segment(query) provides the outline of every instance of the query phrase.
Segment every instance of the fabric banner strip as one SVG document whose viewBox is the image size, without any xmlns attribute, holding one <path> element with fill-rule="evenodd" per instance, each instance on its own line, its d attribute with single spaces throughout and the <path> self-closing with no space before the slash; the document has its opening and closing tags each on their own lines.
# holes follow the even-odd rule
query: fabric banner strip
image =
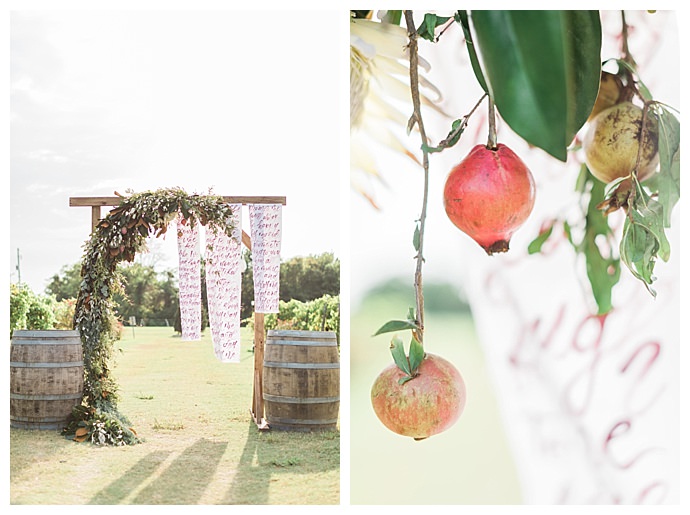
<svg viewBox="0 0 690 515">
<path fill-rule="evenodd" d="M 199 243 L 199 228 L 198 223 L 192 228 L 179 213 L 177 221 L 177 234 L 179 265 L 179 298 L 181 321 L 181 335 L 183 340 L 199 340 L 201 336 L 201 287 Z"/>
<path fill-rule="evenodd" d="M 206 269 L 206 278 L 209 320 L 215 356 L 221 361 L 236 363 L 240 362 L 240 323 L 241 301 L 241 214 L 242 204 L 231 205 L 232 215 L 228 222 L 233 228 L 233 234 L 232 238 L 227 235 L 221 227 L 206 227 L 206 246 L 207 250 Z"/>
<path fill-rule="evenodd" d="M 282 231 L 282 205 L 249 204 L 249 209 L 252 246 L 252 254 L 255 302 L 253 310 L 257 313 L 277 313 L 279 309 L 279 292 L 280 258 Z"/>
</svg>

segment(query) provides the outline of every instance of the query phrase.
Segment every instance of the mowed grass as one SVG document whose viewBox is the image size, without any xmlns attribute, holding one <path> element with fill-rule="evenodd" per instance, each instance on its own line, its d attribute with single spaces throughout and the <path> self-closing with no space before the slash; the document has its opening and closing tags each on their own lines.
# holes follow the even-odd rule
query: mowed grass
<svg viewBox="0 0 690 515">
<path fill-rule="evenodd" d="M 241 362 L 237 364 L 222 363 L 215 358 L 208 329 L 200 342 L 183 341 L 169 328 L 127 328 L 116 355 L 116 365 L 113 372 L 120 386 L 120 407 L 144 443 L 123 447 L 101 447 L 67 440 L 55 431 L 10 430 L 10 504 L 178 504 L 338 504 L 340 500 L 340 459 L 339 432 L 302 433 L 271 430 L 260 433 L 250 415 L 254 361 L 251 331 L 243 330 Z"/>
<path fill-rule="evenodd" d="M 373 333 L 388 320 L 404 318 L 410 304 L 395 295 L 377 295 L 366 299 L 358 309 L 353 311 L 351 322 L 350 477 L 350 495 L 352 504 L 386 504 L 390 505 L 441 504 L 520 504 L 521 498 L 516 471 L 506 438 L 482 352 L 476 337 L 471 316 L 464 312 L 451 313 L 427 311 L 425 323 L 425 349 L 450 361 L 460 370 L 467 387 L 467 403 L 463 415 L 450 430 L 422 441 L 400 436 L 388 430 L 377 418 L 371 406 L 370 389 L 376 377 L 392 360 L 389 349 L 391 333 L 372 337 Z M 400 333 L 408 349 L 409 332 Z"/>
</svg>

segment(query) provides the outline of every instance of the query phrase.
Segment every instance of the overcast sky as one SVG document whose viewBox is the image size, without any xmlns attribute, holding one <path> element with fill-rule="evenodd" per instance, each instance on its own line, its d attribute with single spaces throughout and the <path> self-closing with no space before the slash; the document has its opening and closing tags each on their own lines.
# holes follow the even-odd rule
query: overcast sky
<svg viewBox="0 0 690 515">
<path fill-rule="evenodd" d="M 404 157 L 379 146 L 375 151 L 387 187 L 378 184 L 372 188 L 381 208 L 379 213 L 367 208 L 367 202 L 353 193 L 349 208 L 352 231 L 349 255 L 352 278 L 350 295 L 354 302 L 359 299 L 374 285 L 387 277 L 397 276 L 407 280 L 411 288 L 415 266 L 412 242 L 415 224 L 421 213 L 423 178 L 419 165 Z M 456 146 L 443 152 L 430 155 L 429 197 L 424 245 L 424 276 L 426 282 L 437 281 L 449 282 L 461 288 L 466 276 L 473 273 L 473 265 L 482 263 L 487 257 L 482 249 L 452 225 L 445 213 L 442 197 L 446 177 L 452 168 L 463 159 L 474 145 L 486 142 L 487 135 L 485 102 L 472 117 L 467 129 Z M 562 215 L 564 207 L 578 205 L 574 187 L 580 164 L 571 158 L 565 165 L 539 149 L 531 148 L 498 117 L 498 140 L 513 149 L 530 168 L 538 186 L 534 210 L 527 221 L 511 240 L 511 253 L 494 256 L 490 259 L 508 261 L 523 254 L 545 220 Z M 476 81 L 465 52 L 452 49 L 463 49 L 462 31 L 453 25 L 444 35 L 441 44 L 419 42 L 420 55 L 431 64 L 430 71 L 423 74 L 443 92 L 442 106 L 449 118 L 437 116 L 429 109 L 424 112 L 424 124 L 431 141 L 440 141 L 448 132 L 451 120 L 467 114 L 483 93 Z M 635 25 L 629 42 L 645 82 L 658 100 L 680 109 L 679 23 L 674 12 L 659 12 L 651 16 L 643 11 L 630 11 L 627 20 Z M 620 12 L 602 11 L 603 37 L 601 59 L 619 56 L 620 50 Z M 397 132 L 408 149 L 419 149 L 418 132 L 405 137 L 404 126 Z M 424 10 L 415 11 L 420 23 Z M 664 263 L 659 263 L 656 271 L 660 274 Z M 680 206 L 675 211 L 679 217 Z"/>
<path fill-rule="evenodd" d="M 300 7 L 277 13 L 260 4 L 256 12 L 207 9 L 221 5 L 208 0 L 187 3 L 193 10 L 146 9 L 125 0 L 121 11 L 75 9 L 70 11 L 18 10 L 11 15 L 10 77 L 11 123 L 9 280 L 17 281 L 17 248 L 20 252 L 22 279 L 39 292 L 60 268 L 80 261 L 90 227 L 90 208 L 69 208 L 69 196 L 110 195 L 130 189 L 137 191 L 175 186 L 201 194 L 210 188 L 222 195 L 285 195 L 283 258 L 332 250 L 344 261 L 345 285 L 355 301 L 373 285 L 395 275 L 410 278 L 414 270 L 412 235 L 421 207 L 421 172 L 417 165 L 380 147 L 375 149 L 388 186 L 377 186 L 378 213 L 349 188 L 349 29 L 344 8 L 318 13 Z M 439 195 L 448 172 L 484 134 L 479 123 L 472 125 L 476 138 L 467 138 L 453 151 L 433 155 L 425 256 L 425 277 L 460 282 L 459 274 L 447 271 L 466 267 L 468 253 L 481 252 L 447 221 Z M 648 55 L 642 62 L 646 80 L 659 98 L 678 107 L 678 33 L 675 18 L 659 13 L 634 34 L 635 55 Z M 467 113 L 480 95 L 463 53 L 425 44 L 421 54 L 433 63 L 429 78 L 445 92 L 444 109 L 456 116 Z M 498 136 L 529 159 L 538 181 L 565 174 L 561 165 L 524 145 L 503 125 Z M 534 215 L 515 238 L 515 248 L 524 248 L 537 231 L 550 197 L 540 193 Z M 154 241 L 154 250 L 167 256 L 161 267 L 175 267 L 174 240 Z M 427 118 L 428 132 L 436 140 L 446 134 L 449 121 Z M 616 18 L 612 28 L 605 30 L 605 56 L 617 55 Z M 406 146 L 418 149 L 417 135 L 404 136 L 404 128 L 398 128 Z M 461 31 L 454 30 L 443 38 L 461 40 Z M 651 32 L 660 36 L 650 42 L 645 36 Z"/>
<path fill-rule="evenodd" d="M 338 124 L 348 122 L 339 112 L 347 87 L 345 61 L 334 58 L 340 52 L 337 26 L 347 28 L 337 12 L 316 13 L 299 9 L 285 12 L 182 11 L 69 11 L 21 10 L 10 13 L 10 209 L 9 281 L 17 282 L 17 253 L 19 249 L 21 279 L 39 293 L 62 267 L 80 261 L 90 229 L 90 207 L 68 207 L 71 196 L 107 196 L 130 189 L 137 192 L 167 187 L 181 187 L 190 193 L 212 192 L 222 195 L 278 195 L 288 197 L 283 213 L 283 258 L 326 252 L 340 253 L 340 169 L 348 163 L 343 159 Z M 167 257 L 160 267 L 176 267 L 174 241 L 154 241 L 152 248 Z M 248 213 L 245 207 L 245 228 L 248 232 Z"/>
</svg>

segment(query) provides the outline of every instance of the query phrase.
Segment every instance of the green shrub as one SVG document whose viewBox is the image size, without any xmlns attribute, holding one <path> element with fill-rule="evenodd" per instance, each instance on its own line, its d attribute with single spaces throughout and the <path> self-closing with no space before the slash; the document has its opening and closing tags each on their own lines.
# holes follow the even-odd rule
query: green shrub
<svg viewBox="0 0 690 515">
<path fill-rule="evenodd" d="M 70 298 L 65 298 L 55 304 L 55 312 L 56 324 L 54 328 L 64 330 L 72 330 L 74 327 L 74 316 L 76 299 Z"/>
<path fill-rule="evenodd" d="M 54 329 L 57 322 L 55 313 L 57 304 L 54 298 L 49 296 L 34 294 L 30 288 L 23 284 L 20 285 L 10 284 L 10 328 L 11 334 L 16 329 L 41 330 Z"/>
<path fill-rule="evenodd" d="M 27 285 L 10 284 L 10 337 L 15 329 L 24 330 L 49 330 L 53 329 L 64 330 L 74 330 L 75 299 L 63 299 L 58 302 L 53 295 L 36 295 Z M 111 313 L 111 332 L 110 337 L 116 340 L 121 339 L 123 331 L 122 323 Z"/>
<path fill-rule="evenodd" d="M 305 330 L 310 331 L 334 331 L 339 342 L 340 322 L 339 296 L 324 295 L 323 297 L 307 302 L 303 302 L 293 299 L 289 301 L 279 301 L 279 313 L 266 314 L 264 321 L 265 329 Z M 250 327 L 254 328 L 254 315 L 247 321 Z"/>
<path fill-rule="evenodd" d="M 26 318 L 31 302 L 32 292 L 24 285 L 10 284 L 10 336 L 15 329 L 24 329 L 27 324 Z"/>
</svg>

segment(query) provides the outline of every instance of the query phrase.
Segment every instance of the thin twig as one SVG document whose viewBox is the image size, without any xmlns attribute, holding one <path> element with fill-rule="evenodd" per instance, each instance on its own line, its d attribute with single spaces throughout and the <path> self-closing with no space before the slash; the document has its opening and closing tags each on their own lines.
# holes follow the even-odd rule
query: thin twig
<svg viewBox="0 0 690 515">
<path fill-rule="evenodd" d="M 455 18 L 451 17 L 442 28 L 438 34 L 435 38 L 435 41 L 438 42 L 440 38 L 449 28 L 455 24 Z"/>
<path fill-rule="evenodd" d="M 625 10 L 621 10 L 621 14 L 622 28 L 621 32 L 622 40 L 622 59 L 632 65 L 635 69 L 637 68 L 636 63 L 631 54 L 629 50 L 628 41 L 628 26 L 625 15 Z"/>
<path fill-rule="evenodd" d="M 423 200 L 419 230 L 419 245 L 416 257 L 417 261 L 414 281 L 416 304 L 416 322 L 418 326 L 417 339 L 423 346 L 424 320 L 424 304 L 422 278 L 423 246 L 428 198 L 429 170 L 428 153 L 424 148 L 427 140 L 421 113 L 421 104 L 419 90 L 418 63 L 418 37 L 414 22 L 412 10 L 404 10 L 409 39 L 410 85 L 413 104 L 413 112 L 412 117 L 420 132 L 422 143 L 424 177 Z"/>
<path fill-rule="evenodd" d="M 647 135 L 646 132 L 647 120 L 650 102 L 645 102 L 643 109 L 640 133 L 638 140 L 638 148 L 635 166 L 631 172 L 632 186 L 631 191 L 627 201 L 629 215 L 637 194 L 638 175 Z"/>
<path fill-rule="evenodd" d="M 460 124 L 445 137 L 438 145 L 437 149 L 442 149 L 452 147 L 455 143 L 455 139 L 459 137 L 463 132 L 467 126 L 470 118 L 479 106 L 483 100 L 489 94 L 484 93 L 479 100 L 468 114 L 464 115 Z"/>
</svg>

